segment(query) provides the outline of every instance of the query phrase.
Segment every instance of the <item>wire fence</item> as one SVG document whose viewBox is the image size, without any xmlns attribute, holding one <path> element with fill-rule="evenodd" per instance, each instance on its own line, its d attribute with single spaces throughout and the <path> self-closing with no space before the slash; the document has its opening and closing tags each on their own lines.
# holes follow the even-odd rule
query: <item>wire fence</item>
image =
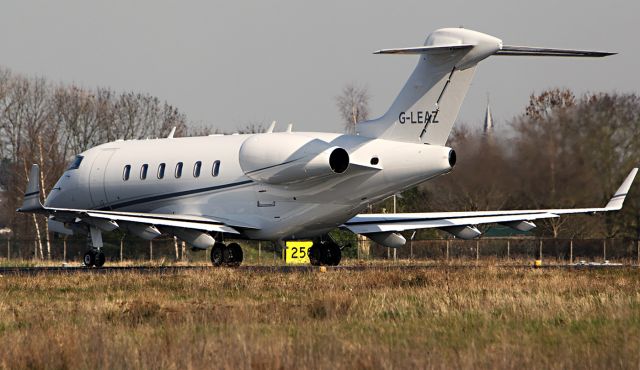
<svg viewBox="0 0 640 370">
<path fill-rule="evenodd" d="M 359 238 L 356 244 L 343 249 L 343 257 L 364 260 L 395 259 L 430 260 L 438 261 L 455 260 L 479 260 L 484 259 L 507 260 L 537 259 L 554 260 L 560 263 L 591 262 L 609 261 L 630 264 L 640 264 L 640 241 L 633 239 L 561 239 L 539 238 L 483 238 L 471 240 L 449 239 L 411 240 L 402 248 L 392 249 L 378 245 L 365 238 Z M 137 239 L 121 239 L 105 240 L 103 248 L 107 261 L 134 260 L 144 261 L 154 260 L 180 261 L 191 262 L 208 260 L 208 251 L 193 250 L 186 244 L 178 239 L 167 237 L 148 241 Z M 6 238 L 0 238 L 0 258 L 15 259 L 48 259 L 62 261 L 81 261 L 83 255 L 87 250 L 87 240 L 80 238 L 53 238 L 49 240 L 49 248 L 46 240 L 42 240 L 42 254 L 37 240 L 32 238 Z M 269 242 L 238 241 L 243 247 L 246 262 L 278 262 L 282 257 L 282 250 L 277 244 Z"/>
<path fill-rule="evenodd" d="M 367 257 L 375 259 L 380 258 L 393 258 L 406 259 L 445 260 L 449 259 L 476 260 L 489 258 L 496 259 L 550 259 L 560 262 L 571 263 L 583 261 L 588 262 L 614 261 L 628 263 L 640 263 L 640 242 L 635 239 L 564 239 L 542 238 L 482 238 L 473 240 L 447 239 L 415 240 L 407 242 L 406 246 L 395 251 L 378 245 L 372 245 Z"/>
</svg>

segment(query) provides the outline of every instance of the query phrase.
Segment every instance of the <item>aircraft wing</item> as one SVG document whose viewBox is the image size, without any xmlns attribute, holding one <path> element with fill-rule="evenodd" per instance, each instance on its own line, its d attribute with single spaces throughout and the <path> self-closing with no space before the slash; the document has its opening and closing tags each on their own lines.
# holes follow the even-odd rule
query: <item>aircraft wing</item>
<svg viewBox="0 0 640 370">
<path fill-rule="evenodd" d="M 534 221 L 540 219 L 555 218 L 567 214 L 589 214 L 620 210 L 622 206 L 627 193 L 639 169 L 634 168 L 629 174 L 605 207 L 595 208 L 553 209 L 529 210 L 485 211 L 471 212 L 442 212 L 391 214 L 359 214 L 346 222 L 341 226 L 355 233 L 369 236 L 415 229 L 438 228 L 451 233 L 461 238 L 469 239 L 481 235 L 474 225 L 493 223 L 500 223 L 519 230 L 527 231 L 535 227 Z"/>
<path fill-rule="evenodd" d="M 90 225 L 94 225 L 106 231 L 110 231 L 119 227 L 121 223 L 132 223 L 149 226 L 160 227 L 175 227 L 179 228 L 210 232 L 220 232 L 234 234 L 241 234 L 238 230 L 222 221 L 206 217 L 190 215 L 163 214 L 107 211 L 55 208 L 43 207 L 44 211 L 49 214 L 50 219 L 61 222 L 65 224 L 78 223 L 84 223 Z"/>
<path fill-rule="evenodd" d="M 23 203 L 17 212 L 29 212 L 47 214 L 50 220 L 59 222 L 59 229 L 54 231 L 64 233 L 71 233 L 74 227 L 94 226 L 104 231 L 111 231 L 122 226 L 131 225 L 145 227 L 167 227 L 209 232 L 220 232 L 232 234 L 240 234 L 242 229 L 256 229 L 250 225 L 202 216 L 192 215 L 127 212 L 84 209 L 75 209 L 44 207 L 40 201 L 39 176 L 39 166 L 34 164 L 31 169 Z"/>
</svg>

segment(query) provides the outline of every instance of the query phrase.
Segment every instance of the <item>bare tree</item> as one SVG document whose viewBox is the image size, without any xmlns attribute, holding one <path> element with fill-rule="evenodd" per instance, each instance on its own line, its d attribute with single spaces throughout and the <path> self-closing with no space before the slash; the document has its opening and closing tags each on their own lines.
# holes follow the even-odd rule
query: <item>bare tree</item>
<svg viewBox="0 0 640 370">
<path fill-rule="evenodd" d="M 353 83 L 348 83 L 343 89 L 341 94 L 336 97 L 336 101 L 338 109 L 343 121 L 346 133 L 352 134 L 356 132 L 356 124 L 368 119 L 369 111 L 369 106 L 368 108 L 370 97 L 367 88 L 359 86 Z"/>
<path fill-rule="evenodd" d="M 266 132 L 266 126 L 264 122 L 249 122 L 243 127 L 237 130 L 237 133 L 242 134 L 247 134 L 262 133 Z"/>
</svg>

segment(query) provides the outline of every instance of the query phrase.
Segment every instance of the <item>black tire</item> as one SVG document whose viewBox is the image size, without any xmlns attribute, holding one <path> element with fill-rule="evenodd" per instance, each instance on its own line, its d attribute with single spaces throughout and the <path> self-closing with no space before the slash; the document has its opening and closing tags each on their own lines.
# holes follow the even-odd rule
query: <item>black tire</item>
<svg viewBox="0 0 640 370">
<path fill-rule="evenodd" d="M 339 246 L 335 244 L 332 243 L 327 246 L 327 251 L 326 255 L 325 264 L 331 266 L 338 266 L 341 260 L 341 251 Z"/>
<path fill-rule="evenodd" d="M 224 254 L 226 247 L 223 243 L 214 243 L 216 244 L 212 247 L 211 252 L 210 258 L 213 265 L 217 267 L 221 266 L 224 262 Z"/>
<path fill-rule="evenodd" d="M 323 247 L 324 246 L 322 244 L 314 245 L 308 249 L 308 255 L 310 260 L 310 264 L 313 266 L 321 266 L 323 261 L 322 256 L 322 251 Z"/>
<path fill-rule="evenodd" d="M 92 250 L 90 250 L 86 252 L 83 257 L 83 262 L 86 267 L 90 267 L 94 266 L 96 259 L 96 255 L 94 251 Z"/>
<path fill-rule="evenodd" d="M 99 252 L 95 254 L 95 257 L 94 266 L 98 268 L 102 267 L 104 264 L 106 259 L 104 254 L 103 252 Z"/>
<path fill-rule="evenodd" d="M 243 251 L 240 245 L 236 243 L 231 243 L 226 247 L 225 256 L 225 264 L 230 267 L 236 267 L 240 266 L 243 260 Z"/>
</svg>

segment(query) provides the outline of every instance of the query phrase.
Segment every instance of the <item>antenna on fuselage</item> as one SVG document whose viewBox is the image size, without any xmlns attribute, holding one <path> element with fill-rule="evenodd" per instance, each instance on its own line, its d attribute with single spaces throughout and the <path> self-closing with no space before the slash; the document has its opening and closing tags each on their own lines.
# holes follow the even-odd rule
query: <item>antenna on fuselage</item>
<svg viewBox="0 0 640 370">
<path fill-rule="evenodd" d="M 292 131 L 293 125 L 292 123 L 289 123 L 287 127 L 287 128 L 286 132 L 289 133 L 293 132 Z"/>
<path fill-rule="evenodd" d="M 271 124 L 266 131 L 266 133 L 273 133 L 274 130 L 276 125 L 276 121 L 274 119 Z"/>
<path fill-rule="evenodd" d="M 171 130 L 168 136 L 166 137 L 169 139 L 175 138 L 174 137 L 174 135 L 176 130 L 176 126 L 174 126 Z"/>
</svg>

